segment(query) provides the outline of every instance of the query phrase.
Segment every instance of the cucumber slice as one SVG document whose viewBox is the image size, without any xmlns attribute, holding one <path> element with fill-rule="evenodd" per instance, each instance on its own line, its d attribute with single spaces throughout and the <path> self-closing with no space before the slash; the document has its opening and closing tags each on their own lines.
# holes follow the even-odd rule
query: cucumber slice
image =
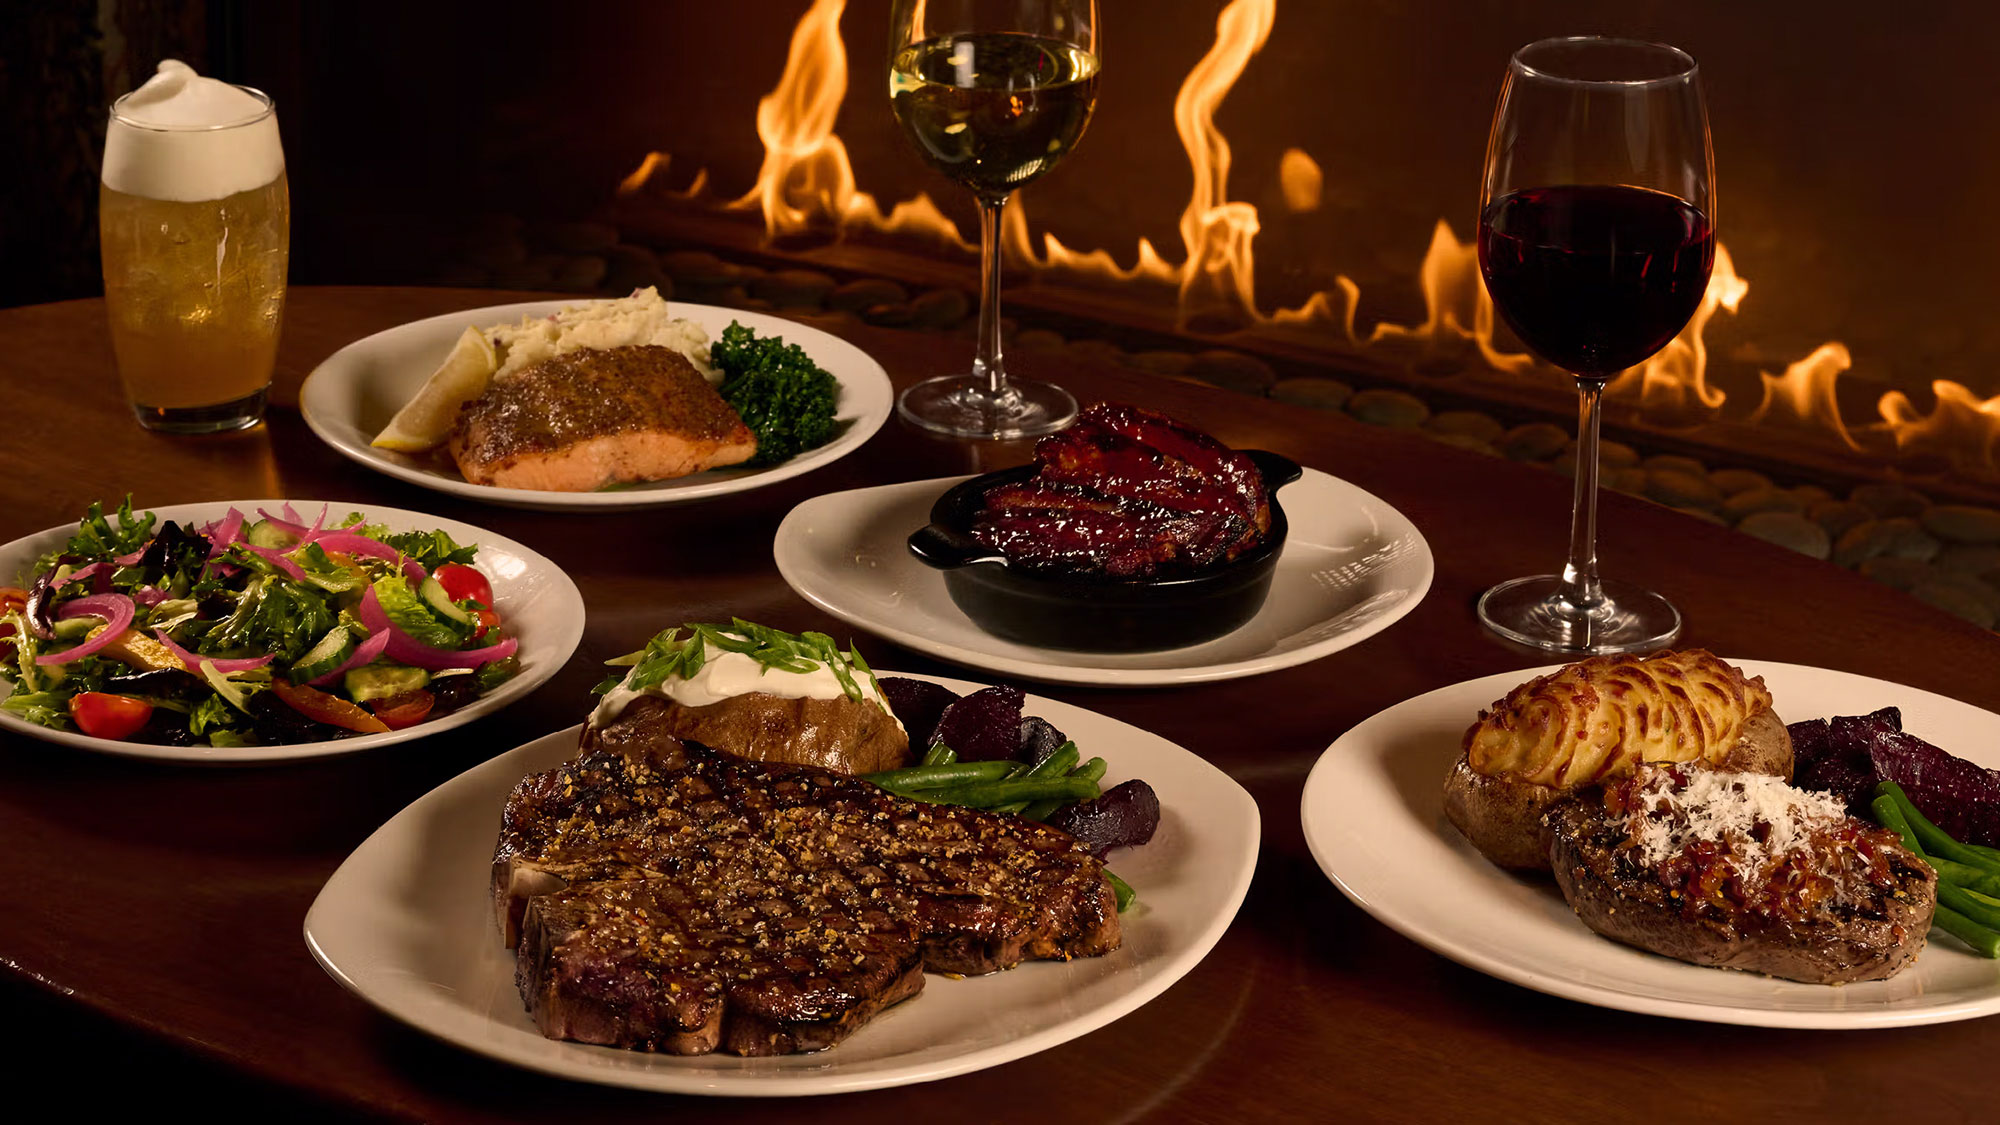
<svg viewBox="0 0 2000 1125">
<path fill-rule="evenodd" d="M 466 629 L 473 627 L 474 619 L 454 602 L 436 577 L 426 577 L 418 588 L 418 595 L 432 612 L 439 617 Z"/>
<path fill-rule="evenodd" d="M 297 539 L 292 533 L 281 529 L 265 520 L 261 520 L 246 527 L 243 533 L 246 540 L 251 544 L 260 548 L 273 549 L 288 547 Z"/>
<path fill-rule="evenodd" d="M 354 630 L 346 625 L 336 625 L 316 644 L 304 654 L 291 667 L 289 675 L 293 683 L 304 684 L 332 672 L 353 655 L 359 643 Z"/>
<path fill-rule="evenodd" d="M 430 680 L 430 674 L 422 669 L 381 661 L 366 666 L 350 670 L 343 676 L 343 685 L 349 697 L 357 704 L 391 697 L 422 689 Z"/>
</svg>

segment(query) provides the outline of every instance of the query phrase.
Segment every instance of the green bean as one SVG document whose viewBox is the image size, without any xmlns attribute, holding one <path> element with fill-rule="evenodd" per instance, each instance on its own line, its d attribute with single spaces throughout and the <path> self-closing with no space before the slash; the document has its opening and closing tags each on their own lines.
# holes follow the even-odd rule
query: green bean
<svg viewBox="0 0 2000 1125">
<path fill-rule="evenodd" d="M 1075 766 L 1079 757 L 1079 752 L 1075 742 L 1066 742 L 1034 766 L 1026 775 L 1032 777 L 1059 777 L 1068 775 Z"/>
<path fill-rule="evenodd" d="M 1973 890 L 1961 888 L 1972 899 L 1984 905 L 2000 908 L 2000 898 Z"/>
<path fill-rule="evenodd" d="M 1991 959 L 2000 958 L 2000 933 L 1979 924 L 1962 914 L 1948 907 L 1941 905 L 1936 908 L 1933 924 L 1962 941 L 1980 956 Z"/>
<path fill-rule="evenodd" d="M 921 765 L 927 767 L 950 764 L 957 760 L 957 755 L 951 748 L 940 742 L 932 746 L 922 759 Z"/>
<path fill-rule="evenodd" d="M 1967 843 L 1966 848 L 2000 862 L 2000 849 L 1977 844 Z"/>
<path fill-rule="evenodd" d="M 1930 858 L 1923 850 L 1900 806 L 1891 795 L 1884 793 L 1875 797 L 1870 804 L 1870 808 L 1878 822 L 1898 835 L 1904 847 L 1928 863 Z"/>
<path fill-rule="evenodd" d="M 1099 757 L 1094 757 L 1070 773 L 1070 777 L 1083 777 L 1095 782 L 1100 782 L 1108 768 L 1105 760 Z"/>
<path fill-rule="evenodd" d="M 1094 783 L 1064 777 L 1056 778 L 1017 778 L 970 783 L 925 791 L 922 798 L 934 803 L 962 805 L 989 809 L 1021 801 L 1032 801 L 1050 798 L 1081 799 L 1095 792 Z"/>
<path fill-rule="evenodd" d="M 2000 876 L 1985 869 L 1941 858 L 1925 856 L 1930 865 L 1936 869 L 1941 879 L 1947 879 L 1965 890 L 1996 898 L 1996 905 L 2000 905 Z"/>
<path fill-rule="evenodd" d="M 1884 781 L 1877 786 L 1876 794 L 1880 796 L 1885 794 L 1893 798 L 1924 852 L 2000 874 L 2000 862 L 1979 854 L 1959 843 L 1924 817 L 1895 782 Z"/>
<path fill-rule="evenodd" d="M 1118 913 L 1124 913 L 1136 899 L 1136 893 L 1132 887 L 1106 868 L 1103 873 L 1105 878 L 1113 888 L 1116 899 L 1116 908 Z"/>
<path fill-rule="evenodd" d="M 996 781 L 1011 776 L 1018 767 L 1018 763 L 1003 761 L 957 762 L 941 765 L 912 767 L 867 775 L 865 779 L 885 788 L 925 790 L 958 785 L 978 781 Z"/>
<path fill-rule="evenodd" d="M 1949 882 L 1941 881 L 1937 885 L 1937 898 L 1939 906 L 1947 908 L 1984 927 L 2000 931 L 2000 907 L 1984 902 Z"/>
</svg>

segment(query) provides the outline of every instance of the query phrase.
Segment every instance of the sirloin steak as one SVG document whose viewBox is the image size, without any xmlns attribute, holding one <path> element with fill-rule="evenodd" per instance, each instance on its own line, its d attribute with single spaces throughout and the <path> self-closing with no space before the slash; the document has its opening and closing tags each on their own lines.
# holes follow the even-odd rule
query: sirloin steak
<svg viewBox="0 0 2000 1125">
<path fill-rule="evenodd" d="M 577 760 L 522 780 L 508 801 L 492 870 L 496 921 L 517 953 L 516 977 L 526 1006 L 545 1036 L 686 1055 L 721 1049 L 742 1055 L 773 1055 L 831 1047 L 882 1009 L 921 990 L 924 970 L 973 975 L 1010 968 L 1026 959 L 1099 955 L 1121 943 L 1114 894 L 1086 845 L 1055 829 L 1019 818 L 905 800 L 848 775 L 811 767 L 752 761 L 671 739 L 609 747 L 591 730 Z"/>
</svg>

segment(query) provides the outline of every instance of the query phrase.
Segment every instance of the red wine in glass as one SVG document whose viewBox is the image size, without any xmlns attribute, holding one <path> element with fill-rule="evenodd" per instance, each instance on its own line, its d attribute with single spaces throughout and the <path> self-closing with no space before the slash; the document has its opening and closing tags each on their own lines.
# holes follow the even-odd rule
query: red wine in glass
<svg viewBox="0 0 2000 1125">
<path fill-rule="evenodd" d="M 1713 156 L 1697 65 L 1687 53 L 1661 43 L 1589 36 L 1542 40 L 1519 49 L 1510 61 L 1491 129 L 1480 196 L 1479 255 L 1483 277 L 1498 314 L 1532 352 L 1576 378 L 1579 419 L 1568 556 L 1561 572 L 1511 579 L 1487 589 L 1476 607 L 1482 625 L 1505 639 L 1540 649 L 1569 653 L 1639 652 L 1669 644 L 1681 632 L 1681 614 L 1665 597 L 1633 582 L 1599 577 L 1596 545 L 1596 496 L 1602 393 L 1615 375 L 1653 356 L 1683 329 L 1704 298 L 1714 258 Z"/>
<path fill-rule="evenodd" d="M 1506 194 L 1487 207 L 1481 219 L 1478 248 L 1481 267 L 1498 312 L 1527 346 L 1549 361 L 1578 376 L 1607 378 L 1648 359 L 1680 332 L 1703 299 L 1713 264 L 1715 234 L 1702 211 L 1667 193 L 1626 186 L 1586 185 L 1533 188 Z"/>
</svg>

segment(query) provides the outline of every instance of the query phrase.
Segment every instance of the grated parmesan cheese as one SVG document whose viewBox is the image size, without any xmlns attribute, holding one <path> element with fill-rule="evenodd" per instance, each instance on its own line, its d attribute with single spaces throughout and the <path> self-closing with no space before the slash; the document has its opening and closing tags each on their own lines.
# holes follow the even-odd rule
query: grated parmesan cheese
<svg viewBox="0 0 2000 1125">
<path fill-rule="evenodd" d="M 1846 819 L 1845 805 L 1830 794 L 1798 790 L 1770 775 L 1693 769 L 1678 788 L 1673 771 L 1653 769 L 1634 790 L 1638 810 L 1643 813 L 1633 837 L 1643 862 L 1653 867 L 1697 842 L 1713 842 L 1724 846 L 1734 858 L 1739 871 L 1754 872 L 1805 844 L 1813 827 Z"/>
</svg>

